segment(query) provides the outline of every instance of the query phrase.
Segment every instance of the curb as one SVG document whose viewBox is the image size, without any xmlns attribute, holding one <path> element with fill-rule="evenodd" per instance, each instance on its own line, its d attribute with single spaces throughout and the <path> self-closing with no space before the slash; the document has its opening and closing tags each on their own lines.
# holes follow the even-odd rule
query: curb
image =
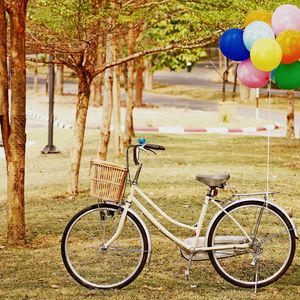
<svg viewBox="0 0 300 300">
<path fill-rule="evenodd" d="M 155 132 L 159 133 L 180 134 L 186 134 L 209 133 L 219 134 L 242 133 L 248 133 L 265 132 L 273 130 L 280 129 L 281 128 L 280 124 L 276 123 L 272 125 L 268 125 L 257 127 L 231 128 L 223 127 L 192 128 L 174 127 L 135 127 L 133 131 L 140 132 Z M 48 117 L 45 115 L 34 111 L 29 109 L 26 110 L 28 115 L 36 118 L 43 121 L 48 122 Z M 66 129 L 72 129 L 73 125 L 60 120 L 55 120 L 52 124 L 56 127 Z M 86 128 L 93 129 L 98 129 L 101 127 L 88 127 Z M 124 131 L 124 128 L 121 129 Z"/>
<path fill-rule="evenodd" d="M 259 127 L 255 127 L 235 128 L 217 127 L 197 128 L 193 128 L 171 127 L 136 127 L 134 130 L 138 132 L 153 132 L 166 133 L 181 134 L 204 133 L 215 133 L 219 134 L 238 133 L 251 133 L 269 131 L 279 129 L 281 128 L 280 124 L 276 123 L 273 125 L 267 125 Z"/>
<path fill-rule="evenodd" d="M 48 117 L 45 115 L 34 111 L 29 109 L 27 109 L 26 112 L 29 116 L 35 117 L 35 118 L 43 121 L 48 122 Z M 53 123 L 54 126 L 57 127 L 67 129 L 72 129 L 73 127 L 74 126 L 70 124 L 63 121 L 55 120 Z"/>
</svg>

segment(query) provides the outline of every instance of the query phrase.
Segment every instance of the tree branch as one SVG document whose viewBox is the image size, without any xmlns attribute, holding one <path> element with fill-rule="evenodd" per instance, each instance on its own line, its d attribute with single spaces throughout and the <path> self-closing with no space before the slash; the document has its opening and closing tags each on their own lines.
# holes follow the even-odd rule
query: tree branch
<svg viewBox="0 0 300 300">
<path fill-rule="evenodd" d="M 101 73 L 107 69 L 124 63 L 146 55 L 177 49 L 193 49 L 203 47 L 214 43 L 219 39 L 219 35 L 222 31 L 221 30 L 217 30 L 211 35 L 200 39 L 194 43 L 192 44 L 176 43 L 164 46 L 143 50 L 139 52 L 127 56 L 116 61 L 106 63 L 103 65 L 95 69 L 93 75 L 92 73 L 92 77 L 94 77 L 100 73 Z"/>
</svg>

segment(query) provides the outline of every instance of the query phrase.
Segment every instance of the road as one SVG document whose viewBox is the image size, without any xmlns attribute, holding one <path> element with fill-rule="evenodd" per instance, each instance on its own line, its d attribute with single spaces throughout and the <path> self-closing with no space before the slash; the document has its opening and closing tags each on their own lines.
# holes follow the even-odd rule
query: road
<svg viewBox="0 0 300 300">
<path fill-rule="evenodd" d="M 205 62 L 194 66 L 191 72 L 188 72 L 185 70 L 177 72 L 164 71 L 154 72 L 154 83 L 167 84 L 184 85 L 195 86 L 216 90 L 222 91 L 222 82 L 214 82 L 210 79 L 218 80 L 218 81 L 222 79 L 222 75 L 217 72 L 209 62 Z M 278 89 L 271 89 L 271 95 L 285 95 L 287 91 Z M 226 84 L 226 91 L 232 91 L 233 87 L 233 84 Z M 268 90 L 264 88 L 260 90 L 260 94 L 266 95 Z M 294 93 L 298 97 L 300 97 L 300 92 L 298 91 Z M 237 92 L 239 88 L 237 85 Z"/>
<path fill-rule="evenodd" d="M 209 63 L 193 67 L 192 72 L 183 71 L 177 72 L 159 71 L 154 74 L 154 82 L 156 83 L 173 85 L 174 84 L 198 86 L 204 88 L 216 90 L 221 90 L 222 84 L 210 80 L 214 75 L 216 78 L 219 76 Z M 218 111 L 218 105 L 216 102 L 204 100 L 193 100 L 182 97 L 173 96 L 150 93 L 144 93 L 143 100 L 144 102 L 156 105 L 171 106 L 186 108 L 205 111 Z M 267 110 L 263 110 L 259 109 L 259 118 L 272 121 L 270 122 L 278 122 L 282 124 L 286 123 L 286 113 L 271 111 L 270 115 Z M 237 114 L 241 116 L 252 117 L 256 117 L 256 111 L 254 107 L 249 107 L 238 105 L 237 108 Z M 64 85 L 64 93 L 77 93 L 77 83 L 70 81 L 66 81 Z M 299 138 L 300 118 L 299 114 L 295 114 L 295 133 Z M 29 88 L 33 86 L 33 78 L 29 76 L 27 78 L 27 84 Z M 285 91 L 279 90 L 272 90 L 271 93 L 285 93 Z M 45 85 L 45 80 L 40 77 L 39 82 L 40 85 Z M 284 131 L 279 134 L 284 135 Z M 297 92 L 297 96 L 299 96 L 299 92 Z"/>
</svg>

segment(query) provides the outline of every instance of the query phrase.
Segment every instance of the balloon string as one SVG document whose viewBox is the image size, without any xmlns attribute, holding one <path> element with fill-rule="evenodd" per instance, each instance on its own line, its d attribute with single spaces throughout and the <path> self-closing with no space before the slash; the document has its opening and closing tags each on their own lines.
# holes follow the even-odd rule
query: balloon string
<svg viewBox="0 0 300 300">
<path fill-rule="evenodd" d="M 267 201 L 269 198 L 269 187 L 270 169 L 270 134 L 271 128 L 269 125 L 269 128 L 267 130 L 267 162 L 266 187 L 267 194 L 266 197 Z M 268 85 L 268 117 L 269 123 L 271 126 L 271 73 L 270 75 L 270 79 Z"/>
</svg>

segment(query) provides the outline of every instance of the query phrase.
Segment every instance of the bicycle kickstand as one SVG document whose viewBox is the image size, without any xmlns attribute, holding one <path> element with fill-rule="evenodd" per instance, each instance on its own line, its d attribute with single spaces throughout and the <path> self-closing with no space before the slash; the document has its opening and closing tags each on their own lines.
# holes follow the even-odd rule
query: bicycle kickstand
<svg viewBox="0 0 300 300">
<path fill-rule="evenodd" d="M 191 289 L 192 288 L 196 288 L 197 286 L 192 280 L 192 278 L 190 272 L 191 267 L 192 263 L 192 260 L 194 253 L 190 253 L 189 258 L 187 263 L 187 267 L 185 271 L 184 270 L 184 275 L 186 280 L 189 280 L 190 284 Z"/>
<path fill-rule="evenodd" d="M 255 280 L 254 293 L 257 294 L 258 292 L 257 281 L 258 283 L 258 272 L 259 258 L 258 258 L 255 263 L 255 269 L 256 267 L 255 276 Z"/>
</svg>

